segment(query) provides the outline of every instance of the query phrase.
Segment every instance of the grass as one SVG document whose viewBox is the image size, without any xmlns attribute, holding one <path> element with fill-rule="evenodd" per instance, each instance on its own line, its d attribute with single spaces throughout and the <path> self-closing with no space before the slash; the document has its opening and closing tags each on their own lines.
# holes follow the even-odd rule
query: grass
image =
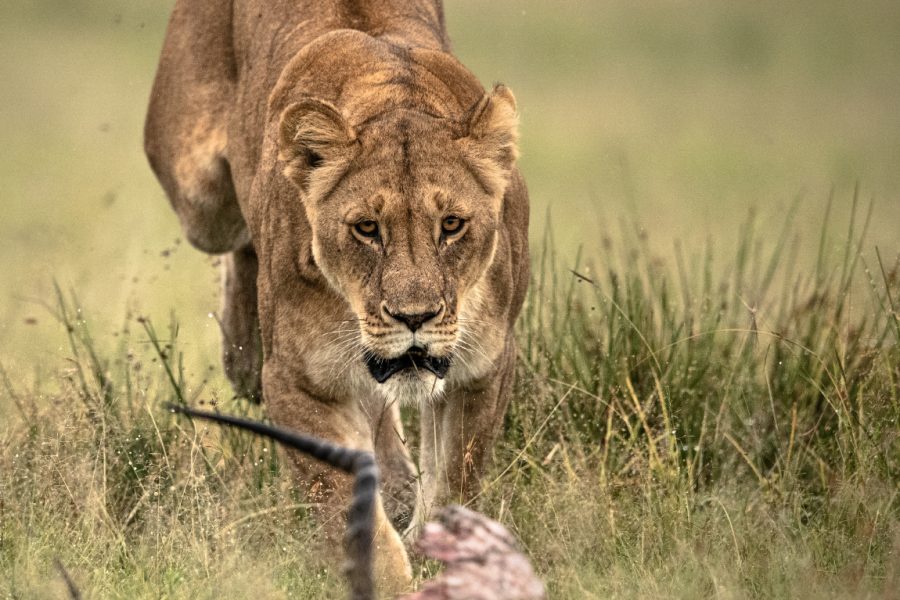
<svg viewBox="0 0 900 600">
<path fill-rule="evenodd" d="M 751 216 L 734 258 L 720 265 L 711 250 L 692 256 L 676 246 L 673 260 L 655 257 L 639 230 L 610 241 L 602 263 L 566 263 L 554 254 L 549 233 L 536 254 L 533 285 L 519 326 L 520 354 L 516 391 L 495 463 L 474 506 L 497 517 L 518 535 L 555 598 L 845 598 L 890 598 L 900 582 L 900 446 L 898 442 L 900 411 L 900 259 L 864 251 L 866 212 L 859 208 L 844 251 L 836 259 L 823 252 L 817 271 L 796 272 L 789 257 L 790 224 L 771 249 L 761 245 Z M 88 597 L 334 597 L 342 584 L 308 551 L 315 529 L 306 516 L 302 490 L 294 490 L 277 451 L 267 442 L 174 419 L 161 408 L 167 402 L 212 403 L 224 411 L 259 416 L 257 410 L 185 374 L 177 321 L 160 332 L 146 318 L 128 318 L 115 346 L 94 339 L 85 311 L 70 294 L 59 292 L 54 313 L 67 335 L 70 359 L 49 391 L 19 388 L 4 371 L 5 393 L 16 408 L 0 438 L 0 597 L 61 595 L 64 583 L 53 565 L 58 558 Z"/>
<path fill-rule="evenodd" d="M 565 0 L 550 2 L 447 0 L 447 16 L 456 54 L 487 83 L 501 79 L 515 91 L 522 113 L 522 164 L 532 194 L 534 282 L 517 332 L 521 350 L 516 395 L 494 468 L 476 505 L 512 527 L 558 598 L 701 597 L 730 598 L 897 597 L 900 543 L 897 494 L 900 454 L 898 275 L 900 80 L 899 4 L 892 0 L 728 3 L 700 0 L 693 3 Z M 0 202 L 0 415 L 0 597 L 62 597 L 66 590 L 53 560 L 57 557 L 88 597 L 333 597 L 340 581 L 309 557 L 310 528 L 302 494 L 293 489 L 273 447 L 246 437 L 174 420 L 158 408 L 166 401 L 214 404 L 225 411 L 262 417 L 260 410 L 232 400 L 218 362 L 217 262 L 185 247 L 172 213 L 141 152 L 141 125 L 171 0 L 37 0 L 0 7 L 0 142 Z"/>
<path fill-rule="evenodd" d="M 554 598 L 684 597 L 749 598 L 889 597 L 896 592 L 900 542 L 898 412 L 900 341 L 896 308 L 898 265 L 858 254 L 857 231 L 850 229 L 843 259 L 832 265 L 823 257 L 817 271 L 806 274 L 794 270 L 782 244 L 791 232 L 788 224 L 774 250 L 760 253 L 750 220 L 729 268 L 716 274 L 710 252 L 689 259 L 676 247 L 673 261 L 655 260 L 639 234 L 623 247 L 611 247 L 602 268 L 577 267 L 572 271 L 542 266 L 524 320 L 520 399 L 513 405 L 504 460 L 512 466 L 487 494 L 486 509 L 504 512 L 550 577 Z M 858 268 L 869 283 L 866 297 L 851 283 Z"/>
</svg>

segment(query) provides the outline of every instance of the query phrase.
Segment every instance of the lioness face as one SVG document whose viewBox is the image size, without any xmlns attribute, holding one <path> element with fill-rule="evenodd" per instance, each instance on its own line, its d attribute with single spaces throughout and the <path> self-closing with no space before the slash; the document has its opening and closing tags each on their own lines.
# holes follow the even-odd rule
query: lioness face
<svg viewBox="0 0 900 600">
<path fill-rule="evenodd" d="M 370 373 L 381 384 L 395 375 L 432 383 L 443 378 L 449 368 L 458 338 L 458 312 L 474 285 L 490 265 L 496 245 L 500 200 L 483 190 L 468 169 L 446 130 L 442 131 L 432 118 L 398 116 L 370 131 L 360 132 L 361 151 L 347 175 L 315 211 L 314 257 L 323 273 L 347 300 L 359 321 L 362 345 Z M 384 141 L 391 131 L 405 131 L 410 137 Z"/>
<path fill-rule="evenodd" d="M 282 125 L 282 157 L 288 164 L 287 173 L 298 185 L 313 232 L 313 256 L 325 278 L 348 302 L 357 323 L 350 323 L 351 337 L 372 378 L 393 396 L 420 398 L 423 393 L 439 393 L 448 370 L 454 366 L 454 358 L 461 343 L 460 327 L 478 329 L 476 323 L 460 323 L 460 314 L 472 313 L 471 304 L 478 301 L 478 283 L 490 267 L 497 245 L 502 199 L 515 154 L 515 110 L 511 94 L 503 87 L 486 96 L 463 124 L 400 108 L 351 130 L 334 107 L 313 105 L 287 108 Z M 351 334 L 358 325 L 359 337 Z"/>
</svg>

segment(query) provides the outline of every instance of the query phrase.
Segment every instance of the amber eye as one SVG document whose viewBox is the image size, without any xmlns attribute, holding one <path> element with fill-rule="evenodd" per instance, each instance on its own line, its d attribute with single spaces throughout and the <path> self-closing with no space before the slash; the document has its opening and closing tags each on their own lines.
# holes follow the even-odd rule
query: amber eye
<svg viewBox="0 0 900 600">
<path fill-rule="evenodd" d="M 445 217 L 442 222 L 442 233 L 446 236 L 451 236 L 460 232 L 465 222 L 464 220 L 456 216 L 453 215 Z"/>
<path fill-rule="evenodd" d="M 379 230 L 378 223 L 373 220 L 366 220 L 355 223 L 353 227 L 356 233 L 361 236 L 367 238 L 377 238 L 379 235 Z"/>
</svg>

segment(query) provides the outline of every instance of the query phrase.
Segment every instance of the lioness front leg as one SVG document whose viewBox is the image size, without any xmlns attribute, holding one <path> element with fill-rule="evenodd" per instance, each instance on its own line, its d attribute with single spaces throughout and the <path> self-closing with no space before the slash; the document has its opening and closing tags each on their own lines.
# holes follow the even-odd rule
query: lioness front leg
<svg viewBox="0 0 900 600">
<path fill-rule="evenodd" d="M 512 339 L 508 338 L 494 370 L 471 386 L 450 391 L 444 398 L 421 407 L 421 493 L 411 533 L 415 533 L 434 512 L 449 504 L 467 502 L 477 494 L 480 488 L 480 478 L 489 462 L 492 448 L 502 428 L 505 414 L 510 398 L 515 366 L 515 347 Z"/>
<path fill-rule="evenodd" d="M 233 387 L 236 394 L 257 402 L 261 401 L 261 373 L 263 356 L 261 345 L 257 300 L 257 286 L 258 262 L 253 245 L 248 245 L 224 257 L 224 277 L 222 295 L 222 315 L 220 324 L 223 341 L 222 356 L 225 372 Z"/>
<path fill-rule="evenodd" d="M 407 446 L 398 402 L 379 397 L 370 401 L 366 409 L 374 435 L 374 446 L 378 464 L 382 477 L 381 491 L 386 513 L 397 531 L 403 531 L 411 524 L 417 496 L 416 467 L 412 460 Z"/>
<path fill-rule="evenodd" d="M 279 425 L 349 448 L 373 451 L 372 436 L 368 420 L 357 401 L 323 402 L 297 389 L 286 391 L 279 384 L 265 386 L 268 415 Z M 341 548 L 346 520 L 344 516 L 351 497 L 352 481 L 349 476 L 297 452 L 289 452 L 288 457 L 295 473 L 298 488 L 307 492 L 309 500 L 317 505 L 315 512 L 324 533 L 324 542 L 329 556 L 333 556 L 334 548 Z M 388 519 L 380 495 L 376 505 L 374 546 L 375 572 L 379 587 L 383 594 L 396 593 L 408 587 L 412 577 L 410 564 L 401 538 Z"/>
</svg>

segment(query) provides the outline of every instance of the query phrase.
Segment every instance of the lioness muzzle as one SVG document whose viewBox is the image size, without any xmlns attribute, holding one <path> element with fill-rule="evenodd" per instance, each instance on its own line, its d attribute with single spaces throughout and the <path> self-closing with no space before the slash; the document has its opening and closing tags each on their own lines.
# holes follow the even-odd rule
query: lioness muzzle
<svg viewBox="0 0 900 600">
<path fill-rule="evenodd" d="M 429 371 L 440 379 L 444 378 L 451 364 L 451 357 L 433 357 L 417 349 L 412 349 L 406 353 L 394 359 L 385 359 L 372 355 L 367 358 L 366 364 L 372 376 L 379 384 L 383 383 L 396 373 L 406 369 L 421 369 Z"/>
</svg>

